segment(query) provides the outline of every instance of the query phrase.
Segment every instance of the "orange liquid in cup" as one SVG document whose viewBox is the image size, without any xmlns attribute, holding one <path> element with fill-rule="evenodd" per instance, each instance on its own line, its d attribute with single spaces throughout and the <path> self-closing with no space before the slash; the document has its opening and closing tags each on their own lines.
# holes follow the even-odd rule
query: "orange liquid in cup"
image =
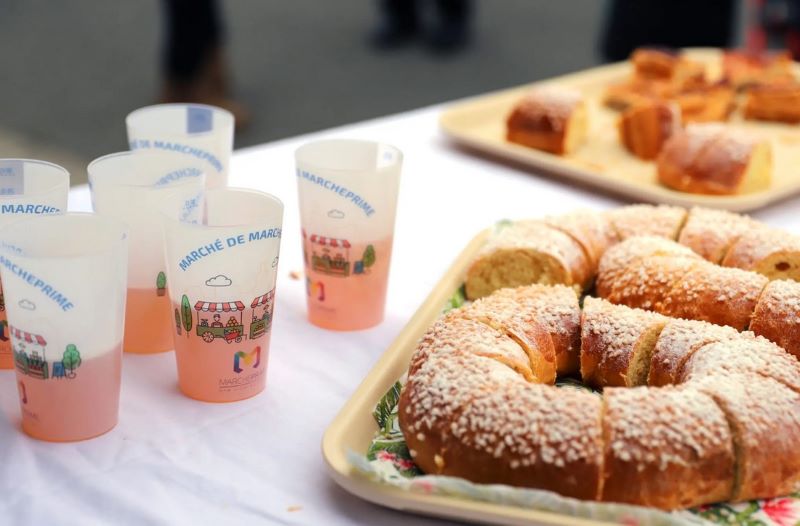
<svg viewBox="0 0 800 526">
<path fill-rule="evenodd" d="M 323 328 L 337 330 L 356 330 L 369 328 L 381 323 L 384 317 L 386 294 L 393 238 L 389 237 L 372 243 L 353 244 L 347 249 L 342 240 L 337 240 L 337 246 L 331 246 L 329 241 L 323 244 L 305 238 L 304 245 L 308 315 L 309 322 Z M 368 254 L 368 246 L 372 247 L 372 255 Z"/>
<path fill-rule="evenodd" d="M 41 440 L 62 442 L 88 439 L 108 432 L 117 424 L 121 375 L 122 346 L 121 342 L 115 349 L 93 358 L 84 359 L 72 370 L 59 366 L 60 355 L 54 359 L 46 355 L 48 362 L 44 368 L 34 360 L 29 362 L 26 374 L 18 363 L 16 377 L 22 417 L 22 428 L 28 435 Z"/>
<path fill-rule="evenodd" d="M 146 289 L 128 288 L 126 304 L 124 343 L 125 352 L 144 354 L 165 352 L 171 350 L 173 346 L 172 332 L 174 328 L 174 317 L 169 296 L 166 289 L 160 289 L 150 288 Z"/>
<path fill-rule="evenodd" d="M 272 311 L 272 307 L 259 306 L 254 309 L 248 306 L 244 311 L 228 312 L 208 312 L 194 310 L 194 299 L 191 303 L 192 323 L 189 331 L 184 325 L 172 327 L 177 333 L 174 339 L 179 386 L 183 393 L 192 398 L 208 402 L 231 402 L 253 397 L 265 389 Z M 180 305 L 173 305 L 173 310 L 177 308 L 181 312 Z M 219 322 L 213 317 L 219 313 Z"/>
</svg>

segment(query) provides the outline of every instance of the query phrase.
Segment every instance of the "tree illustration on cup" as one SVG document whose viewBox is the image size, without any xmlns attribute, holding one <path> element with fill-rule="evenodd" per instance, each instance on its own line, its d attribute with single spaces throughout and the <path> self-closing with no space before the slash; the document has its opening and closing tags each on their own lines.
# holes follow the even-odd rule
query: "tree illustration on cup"
<svg viewBox="0 0 800 526">
<path fill-rule="evenodd" d="M 178 308 L 175 308 L 174 313 L 175 322 L 177 334 L 181 336 L 181 319 L 180 312 Z"/>
<path fill-rule="evenodd" d="M 82 360 L 80 356 L 80 353 L 74 344 L 68 344 L 64 352 L 62 358 L 62 363 L 64 368 L 67 372 L 67 376 L 70 378 L 74 378 L 76 374 L 74 371 L 81 365 Z"/>
<path fill-rule="evenodd" d="M 166 289 L 167 279 L 165 273 L 162 271 L 157 274 L 156 284 L 157 296 L 164 296 L 166 293 Z"/>
<path fill-rule="evenodd" d="M 183 295 L 181 302 L 181 317 L 184 328 L 188 338 L 192 328 L 193 321 L 192 320 L 192 311 L 189 299 L 186 295 Z"/>
</svg>

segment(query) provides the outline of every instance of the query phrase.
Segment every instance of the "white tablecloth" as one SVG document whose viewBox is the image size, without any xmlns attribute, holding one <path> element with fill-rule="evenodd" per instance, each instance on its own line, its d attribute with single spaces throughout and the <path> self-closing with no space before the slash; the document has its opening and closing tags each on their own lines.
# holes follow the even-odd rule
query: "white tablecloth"
<svg viewBox="0 0 800 526">
<path fill-rule="evenodd" d="M 594 190 L 536 176 L 512 165 L 474 156 L 450 146 L 437 130 L 438 107 L 434 107 L 238 151 L 233 158 L 231 185 L 260 189 L 277 195 L 286 205 L 278 287 L 266 391 L 253 399 L 231 404 L 207 404 L 191 400 L 178 393 L 173 353 L 150 356 L 124 356 L 120 423 L 112 432 L 91 441 L 68 444 L 49 444 L 29 439 L 18 430 L 19 411 L 13 371 L 0 371 L 0 524 L 295 524 L 331 525 L 358 524 L 425 524 L 429 521 L 378 507 L 345 493 L 327 478 L 319 448 L 323 431 L 390 342 L 396 336 L 453 259 L 474 234 L 499 219 L 538 216 L 583 206 L 603 208 L 619 202 Z M 377 329 L 341 334 L 318 329 L 306 322 L 304 281 L 290 279 L 289 272 L 302 270 L 300 234 L 292 151 L 304 141 L 329 136 L 382 140 L 398 146 L 405 155 L 386 319 Z M 800 232 L 800 199 L 793 199 L 754 214 L 767 222 Z M 89 210 L 88 189 L 77 188 L 71 195 L 71 210 Z"/>
</svg>

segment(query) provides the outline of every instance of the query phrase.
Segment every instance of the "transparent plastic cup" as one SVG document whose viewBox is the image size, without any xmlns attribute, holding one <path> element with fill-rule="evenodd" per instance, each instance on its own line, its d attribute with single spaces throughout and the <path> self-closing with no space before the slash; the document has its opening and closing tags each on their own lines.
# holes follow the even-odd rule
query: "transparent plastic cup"
<svg viewBox="0 0 800 526">
<path fill-rule="evenodd" d="M 179 387 L 188 397 L 209 402 L 230 402 L 254 396 L 264 390 L 273 312 L 282 223 L 283 205 L 277 198 L 261 192 L 241 189 L 216 189 L 205 192 L 203 219 L 199 222 L 176 217 L 173 197 L 166 199 L 162 211 L 169 289 L 174 315 L 174 335 Z"/>
<path fill-rule="evenodd" d="M 384 316 L 402 158 L 402 153 L 395 147 L 374 142 L 350 140 L 323 140 L 300 146 L 295 155 L 300 207 L 309 321 L 320 327 L 336 330 L 361 330 L 380 324 Z"/>
<path fill-rule="evenodd" d="M 67 170 L 57 165 L 42 161 L 23 159 L 0 159 L 0 228 L 17 220 L 35 215 L 44 215 L 61 214 L 66 212 L 69 188 L 69 174 Z M 12 369 L 14 364 L 5 307 L 5 293 L 0 283 L 0 369 Z"/>
<path fill-rule="evenodd" d="M 178 155 L 199 163 L 198 166 L 205 172 L 207 188 L 226 187 L 228 180 L 229 164 L 233 146 L 234 116 L 226 110 L 213 106 L 198 104 L 160 104 L 141 108 L 134 111 L 126 117 L 126 124 L 130 149 L 135 151 L 146 150 L 154 150 Z"/>
<path fill-rule="evenodd" d="M 205 174 L 185 157 L 153 151 L 136 154 L 129 152 L 114 153 L 97 159 L 87 166 L 95 212 L 119 219 L 129 226 L 129 265 L 124 348 L 125 352 L 140 353 L 157 353 L 171 350 L 173 346 L 172 334 L 174 326 L 171 302 L 168 294 L 159 204 L 169 195 L 180 196 L 172 203 L 185 209 L 187 204 L 202 199 L 205 181 Z M 199 213 L 199 208 L 190 208 L 190 215 Z"/>
<path fill-rule="evenodd" d="M 6 304 L 10 326 L 23 430 L 33 438 L 51 441 L 73 441 L 91 438 L 111 430 L 117 424 L 119 402 L 127 262 L 127 227 L 112 218 L 80 212 L 54 216 L 41 216 L 22 220 L 0 229 L 0 275 L 11 300 Z"/>
</svg>

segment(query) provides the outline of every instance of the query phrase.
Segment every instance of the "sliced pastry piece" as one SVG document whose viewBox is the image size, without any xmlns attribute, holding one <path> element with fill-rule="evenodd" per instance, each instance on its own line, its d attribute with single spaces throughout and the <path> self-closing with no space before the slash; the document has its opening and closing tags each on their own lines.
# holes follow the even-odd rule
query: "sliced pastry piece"
<svg viewBox="0 0 800 526">
<path fill-rule="evenodd" d="M 686 222 L 679 235 L 678 242 L 690 248 L 705 259 L 714 263 L 720 263 L 729 249 L 742 234 L 756 227 L 756 222 L 747 216 L 719 210 L 697 207 L 690 209 Z"/>
<path fill-rule="evenodd" d="M 680 109 L 680 113 L 683 124 L 722 121 L 726 121 L 735 108 L 735 92 L 731 87 L 724 85 L 706 85 L 683 91 L 676 96 L 675 101 Z"/>
<path fill-rule="evenodd" d="M 432 352 L 414 371 L 409 373 L 408 379 L 402 390 L 398 408 L 399 423 L 414 461 L 426 473 L 435 474 L 444 472 L 446 467 L 443 460 L 446 442 L 452 435 L 452 424 L 457 421 L 463 410 L 484 392 L 493 392 L 507 385 L 525 384 L 526 380 L 514 370 L 497 360 L 470 352 L 456 349 L 451 352 Z"/>
<path fill-rule="evenodd" d="M 640 236 L 631 238 L 616 245 L 608 250 L 601 259 L 598 269 L 596 284 L 596 292 L 600 297 L 607 298 L 612 292 L 617 284 L 627 272 L 630 267 L 640 260 L 657 256 L 673 256 L 677 258 L 685 258 L 702 261 L 700 257 L 690 249 L 666 238 L 651 236 Z"/>
<path fill-rule="evenodd" d="M 609 215 L 620 239 L 624 240 L 636 236 L 655 236 L 675 240 L 686 217 L 687 212 L 684 208 L 675 206 L 638 204 L 618 208 L 611 211 Z"/>
<path fill-rule="evenodd" d="M 535 313 L 524 309 L 513 299 L 496 295 L 489 295 L 459 309 L 452 311 L 447 315 L 451 323 L 458 321 L 458 317 L 482 322 L 506 334 L 516 341 L 527 352 L 529 363 L 534 375 L 539 382 L 551 384 L 555 382 L 556 372 L 556 358 L 552 339 L 541 323 L 536 318 Z"/>
<path fill-rule="evenodd" d="M 786 495 L 796 490 L 800 479 L 800 451 L 797 447 L 800 436 L 800 394 L 771 379 L 754 375 L 732 375 L 717 374 L 694 381 L 687 385 L 710 395 L 724 412 L 733 435 L 736 458 L 736 472 L 731 500 L 740 501 Z"/>
<path fill-rule="evenodd" d="M 725 415 L 712 398 L 697 390 L 674 387 L 654 388 L 640 387 L 632 389 L 611 388 L 603 391 L 605 407 L 603 420 L 605 451 L 603 495 L 602 500 L 650 506 L 669 510 L 690 507 L 704 503 L 728 500 L 732 494 L 735 460 L 732 436 Z"/>
<path fill-rule="evenodd" d="M 594 269 L 589 263 L 582 249 L 570 236 L 539 221 L 516 221 L 503 228 L 491 238 L 477 256 L 468 269 L 466 279 L 466 293 L 468 298 L 473 299 L 485 296 L 500 288 L 534 284 L 562 284 L 572 286 L 579 290 L 585 289 L 593 279 Z"/>
<path fill-rule="evenodd" d="M 663 302 L 673 288 L 686 274 L 705 263 L 700 258 L 652 255 L 630 263 L 622 273 L 611 283 L 611 290 L 601 296 L 615 304 L 626 305 L 630 307 L 656 311 L 660 311 Z"/>
<path fill-rule="evenodd" d="M 568 375 L 578 372 L 579 368 L 580 338 L 580 324 L 581 310 L 578 297 L 573 288 L 561 285 L 550 286 L 544 285 L 531 285 L 522 287 L 501 289 L 495 292 L 492 296 L 507 298 L 515 303 L 522 312 L 531 313 L 534 317 L 549 334 L 554 347 L 556 362 L 556 370 L 559 375 Z"/>
<path fill-rule="evenodd" d="M 560 155 L 571 154 L 585 139 L 588 126 L 588 116 L 585 102 L 579 92 L 562 88 L 548 87 L 542 87 L 531 90 L 514 108 L 506 121 L 507 141 Z"/>
<path fill-rule="evenodd" d="M 651 312 L 614 305 L 604 300 L 587 296 L 584 301 L 584 305 L 581 322 L 581 377 L 585 383 L 596 387 L 613 386 L 634 386 L 646 384 L 652 352 L 659 334 L 669 319 Z"/>
<path fill-rule="evenodd" d="M 755 337 L 752 332 L 739 332 L 731 327 L 716 325 L 701 321 L 680 319 L 670 319 L 657 338 L 651 360 L 647 384 L 656 387 L 679 383 L 682 371 L 687 359 L 697 350 L 707 344 L 711 343 L 742 339 L 751 339 Z"/>
<path fill-rule="evenodd" d="M 499 483 L 550 490 L 562 495 L 583 499 L 598 499 L 602 464 L 601 413 L 602 406 L 600 396 L 585 390 L 565 389 L 535 384 L 505 385 L 491 392 L 483 391 L 471 401 L 453 423 L 443 451 L 443 466 L 439 473 L 463 478 L 480 483 Z"/>
<path fill-rule="evenodd" d="M 624 81 L 612 84 L 607 87 L 603 96 L 603 103 L 608 107 L 615 110 L 623 111 L 637 105 L 646 104 L 656 101 L 665 100 L 673 96 L 676 89 L 669 80 L 643 78 L 635 76 Z"/>
<path fill-rule="evenodd" d="M 742 233 L 727 253 L 722 262 L 722 266 L 733 267 L 753 271 L 764 275 L 771 279 L 789 279 L 800 281 L 800 237 L 787 232 L 760 225 Z"/>
<path fill-rule="evenodd" d="M 652 100 L 642 103 L 636 104 L 624 111 L 618 122 L 618 131 L 621 144 L 632 154 L 643 160 L 650 160 L 655 159 L 664 143 L 681 125 L 680 107 L 670 102 L 659 100 Z"/>
<path fill-rule="evenodd" d="M 705 68 L 699 63 L 674 50 L 668 49 L 642 47 L 634 50 L 630 59 L 634 68 L 634 77 L 641 78 L 668 80 L 678 87 L 683 88 L 697 84 L 704 83 L 705 75 Z"/>
<path fill-rule="evenodd" d="M 578 210 L 573 212 L 556 216 L 548 216 L 544 220 L 548 225 L 564 232 L 570 236 L 581 246 L 591 265 L 595 268 L 603 254 L 618 241 L 616 232 L 607 215 L 603 213 L 586 210 Z"/>
<path fill-rule="evenodd" d="M 794 75 L 792 71 L 792 61 L 791 54 L 787 51 L 774 51 L 762 52 L 746 50 L 729 50 L 724 52 L 722 63 L 724 80 L 738 89 L 749 88 L 764 84 L 772 85 L 790 83 L 794 81 Z"/>
<path fill-rule="evenodd" d="M 750 376 L 762 376 L 771 378 L 785 385 L 795 391 L 800 392 L 800 362 L 786 351 L 763 337 L 730 340 L 706 344 L 691 355 L 685 363 L 680 376 L 680 382 L 685 382 L 711 375 L 725 375 L 746 374 Z"/>
<path fill-rule="evenodd" d="M 800 282 L 789 280 L 776 280 L 770 282 L 766 287 L 759 298 L 751 321 L 750 328 L 754 333 L 764 337 L 777 344 L 800 360 Z"/>
<path fill-rule="evenodd" d="M 705 321 L 719 325 L 728 325 L 740 331 L 747 329 L 759 296 L 768 282 L 767 278 L 759 274 L 738 269 L 722 267 L 705 262 L 687 273 L 672 289 L 666 296 L 661 304 L 659 312 L 668 316 Z"/>
<path fill-rule="evenodd" d="M 768 142 L 718 124 L 694 124 L 675 134 L 665 143 L 657 159 L 657 172 L 659 182 L 678 191 L 705 194 L 724 195 L 756 192 L 768 188 L 771 182 L 772 164 L 771 146 Z"/>
<path fill-rule="evenodd" d="M 752 88 L 747 92 L 743 108 L 744 118 L 753 120 L 772 121 L 794 124 L 800 123 L 800 83 L 759 86 Z"/>
</svg>

